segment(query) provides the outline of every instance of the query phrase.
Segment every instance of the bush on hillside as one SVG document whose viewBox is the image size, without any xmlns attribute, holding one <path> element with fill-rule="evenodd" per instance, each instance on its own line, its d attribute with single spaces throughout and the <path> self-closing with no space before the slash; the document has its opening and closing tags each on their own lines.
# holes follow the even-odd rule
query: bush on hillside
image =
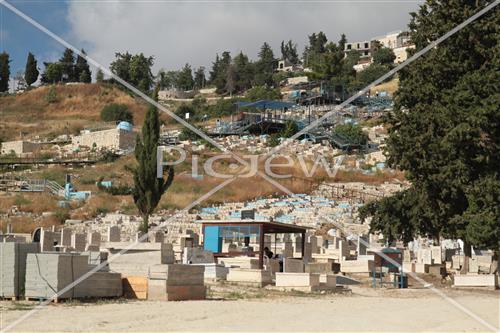
<svg viewBox="0 0 500 333">
<path fill-rule="evenodd" d="M 101 120 L 108 122 L 115 121 L 126 121 L 133 124 L 133 113 L 129 110 L 127 105 L 123 104 L 112 103 L 107 105 L 102 109 L 101 114 Z"/>
</svg>

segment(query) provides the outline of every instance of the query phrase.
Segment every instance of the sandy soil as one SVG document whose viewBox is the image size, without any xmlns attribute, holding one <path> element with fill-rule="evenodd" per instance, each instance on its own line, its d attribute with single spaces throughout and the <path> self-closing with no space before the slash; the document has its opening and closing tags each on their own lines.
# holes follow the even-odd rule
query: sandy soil
<svg viewBox="0 0 500 333">
<path fill-rule="evenodd" d="M 466 315 L 443 299 L 427 290 L 387 291 L 375 291 L 365 288 L 353 289 L 352 295 L 334 295 L 267 297 L 248 299 L 195 301 L 187 302 L 164 302 L 136 301 L 83 304 L 68 303 L 47 306 L 17 326 L 11 331 L 52 332 L 56 331 L 73 332 L 96 332 L 195 331 L 347 331 L 355 332 L 364 331 L 378 332 L 425 331 L 444 331 L 451 332 L 488 331 L 488 328 Z M 495 327 L 499 327 L 499 292 L 480 292 L 446 291 L 446 294 Z M 8 302 L 2 302 L 3 307 L 2 320 L 3 327 L 29 312 L 29 308 L 22 310 Z"/>
</svg>

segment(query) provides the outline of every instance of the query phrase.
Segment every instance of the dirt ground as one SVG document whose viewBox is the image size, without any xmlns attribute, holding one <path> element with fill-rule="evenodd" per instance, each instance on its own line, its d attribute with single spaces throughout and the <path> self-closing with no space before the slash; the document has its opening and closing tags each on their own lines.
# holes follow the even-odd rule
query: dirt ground
<svg viewBox="0 0 500 333">
<path fill-rule="evenodd" d="M 488 328 L 464 313 L 439 296 L 428 290 L 419 289 L 407 290 L 373 290 L 369 288 L 354 287 L 351 293 L 343 294 L 309 295 L 297 293 L 291 294 L 280 294 L 263 291 L 250 295 L 233 290 L 221 297 L 211 292 L 210 300 L 202 301 L 177 302 L 129 301 L 122 300 L 91 303 L 83 303 L 73 302 L 49 305 L 37 312 L 14 328 L 12 332 L 135 332 L 158 331 L 278 331 L 286 332 L 295 331 L 405 332 L 410 331 L 436 331 L 457 332 L 488 331 Z M 445 294 L 493 326 L 499 327 L 499 291 L 467 291 L 445 290 Z M 36 303 L 13 303 L 5 301 L 2 304 L 2 328 L 32 310 Z"/>
</svg>

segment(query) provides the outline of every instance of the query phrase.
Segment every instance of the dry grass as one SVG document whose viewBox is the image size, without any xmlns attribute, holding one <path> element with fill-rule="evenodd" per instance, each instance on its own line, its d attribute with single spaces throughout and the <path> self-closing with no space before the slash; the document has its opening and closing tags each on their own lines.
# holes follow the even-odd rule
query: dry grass
<svg viewBox="0 0 500 333">
<path fill-rule="evenodd" d="M 0 98 L 0 117 L 2 121 L 0 125 L 0 138 L 4 140 L 19 139 L 21 134 L 26 137 L 31 138 L 36 136 L 45 137 L 54 137 L 61 134 L 74 134 L 83 128 L 100 122 L 100 110 L 109 103 L 119 103 L 128 105 L 134 116 L 134 123 L 142 124 L 147 106 L 144 102 L 131 96 L 115 87 L 97 84 L 82 84 L 80 85 L 56 85 L 57 100 L 53 103 L 49 103 L 45 100 L 49 87 L 45 86 L 37 88 L 16 96 L 6 96 Z"/>
<path fill-rule="evenodd" d="M 385 91 L 389 93 L 392 97 L 394 94 L 398 89 L 399 84 L 399 80 L 397 77 L 391 80 L 391 81 L 380 84 L 370 89 L 371 90 L 373 94 L 377 91 L 382 92 L 380 91 Z"/>
</svg>

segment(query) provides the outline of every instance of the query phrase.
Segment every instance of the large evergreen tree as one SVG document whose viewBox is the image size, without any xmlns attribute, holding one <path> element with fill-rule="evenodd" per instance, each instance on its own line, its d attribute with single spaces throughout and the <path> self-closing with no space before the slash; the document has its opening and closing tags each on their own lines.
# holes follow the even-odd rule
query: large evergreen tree
<svg viewBox="0 0 500 333">
<path fill-rule="evenodd" d="M 500 221 L 498 210 L 500 206 L 499 184 L 500 146 L 500 113 L 498 107 L 500 100 L 498 85 L 500 77 L 499 32 L 500 11 L 493 9 L 448 39 L 400 72 L 400 86 L 396 96 L 395 110 L 390 120 L 390 136 L 387 142 L 388 163 L 393 167 L 403 170 L 411 184 L 411 188 L 393 199 L 392 207 L 393 215 L 406 217 L 397 223 L 411 224 L 403 229 L 412 231 L 412 235 L 425 235 L 437 238 L 441 236 L 461 239 L 465 242 L 464 251 L 467 257 L 471 255 L 470 245 L 492 249 L 498 254 Z M 411 37 L 418 51 L 462 22 L 487 5 L 489 1 L 458 1 L 440 2 L 428 0 L 412 17 L 410 25 Z M 381 213 L 387 200 L 382 200 L 371 210 L 374 220 L 372 229 L 386 233 L 394 220 Z M 467 259 L 463 269 L 468 270 Z"/>
<path fill-rule="evenodd" d="M 76 79 L 78 82 L 89 83 L 91 82 L 91 72 L 88 64 L 86 59 L 79 55 L 78 55 L 76 60 L 76 64 L 74 70 L 75 71 L 74 75 Z M 86 55 L 85 51 L 83 49 L 81 50 L 82 54 Z"/>
<path fill-rule="evenodd" d="M 75 60 L 74 53 L 72 49 L 66 48 L 63 54 L 62 58 L 60 58 L 59 62 L 61 66 L 62 74 L 62 81 L 65 82 L 75 82 L 79 79 L 75 77 Z"/>
<path fill-rule="evenodd" d="M 256 85 L 265 85 L 269 86 L 273 85 L 273 74 L 276 68 L 277 64 L 273 51 L 269 44 L 266 41 L 262 46 L 258 55 L 259 58 L 255 65 L 255 76 L 254 80 Z"/>
<path fill-rule="evenodd" d="M 28 55 L 26 64 L 24 77 L 27 85 L 30 86 L 37 81 L 39 75 L 39 71 L 37 67 L 37 60 L 36 60 L 34 55 L 30 52 Z"/>
<path fill-rule="evenodd" d="M 140 231 L 147 233 L 149 226 L 149 217 L 157 206 L 162 196 L 172 183 L 174 176 L 174 170 L 172 166 L 166 167 L 166 178 L 157 178 L 157 148 L 159 140 L 160 123 L 159 122 L 158 112 L 156 108 L 151 105 L 146 115 L 140 136 L 137 137 L 135 152 L 135 156 L 138 164 L 133 170 L 134 187 L 132 193 L 133 199 L 143 219 L 143 223 L 140 227 Z"/>
<path fill-rule="evenodd" d="M 194 76 L 194 85 L 195 89 L 200 89 L 204 88 L 206 82 L 205 73 L 205 67 L 201 66 L 195 71 Z"/>
<path fill-rule="evenodd" d="M 146 93 L 149 93 L 154 82 L 154 77 L 151 71 L 154 61 L 154 57 L 147 57 L 142 53 L 132 55 L 127 52 L 125 53 L 115 53 L 115 60 L 111 63 L 110 68 L 113 73 L 122 79 L 128 82 L 142 91 Z"/>
<path fill-rule="evenodd" d="M 297 45 L 291 40 L 287 41 L 289 42 L 282 41 L 281 44 L 281 49 L 282 59 L 288 61 L 293 64 L 298 64 L 299 62 L 299 58 L 297 50 Z"/>
<path fill-rule="evenodd" d="M 10 71 L 10 63 L 9 54 L 5 52 L 4 52 L 0 54 L 0 92 L 4 92 L 8 91 L 9 87 Z"/>
<path fill-rule="evenodd" d="M 177 78 L 176 87 L 185 91 L 193 89 L 194 83 L 191 66 L 187 63 L 186 63 L 184 67 L 179 71 Z"/>
</svg>

